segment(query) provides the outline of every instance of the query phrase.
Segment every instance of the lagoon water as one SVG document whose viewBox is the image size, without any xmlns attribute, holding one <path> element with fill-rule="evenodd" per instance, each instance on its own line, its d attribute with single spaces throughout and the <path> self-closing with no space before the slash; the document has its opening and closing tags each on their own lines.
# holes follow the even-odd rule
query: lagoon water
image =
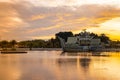
<svg viewBox="0 0 120 80">
<path fill-rule="evenodd" d="M 0 80 L 120 80 L 120 52 L 113 52 L 95 53 L 84 53 L 86 52 L 80 53 L 61 53 L 61 51 L 30 51 L 26 54 L 0 54 Z"/>
</svg>

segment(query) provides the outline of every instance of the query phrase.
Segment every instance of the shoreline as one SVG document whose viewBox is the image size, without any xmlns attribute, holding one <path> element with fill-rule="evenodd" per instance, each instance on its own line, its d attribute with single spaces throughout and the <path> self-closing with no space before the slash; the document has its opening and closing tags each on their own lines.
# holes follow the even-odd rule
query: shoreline
<svg viewBox="0 0 120 80">
<path fill-rule="evenodd" d="M 72 51 L 75 52 L 120 52 L 120 48 L 107 48 L 103 49 L 94 51 Z M 31 50 L 27 50 L 30 51 L 63 51 L 62 48 L 34 48 Z M 65 51 L 68 52 L 73 52 L 71 51 Z"/>
<path fill-rule="evenodd" d="M 16 51 L 63 51 L 62 48 L 32 48 L 31 50 L 28 48 L 16 48 Z M 102 49 L 94 51 L 73 51 L 76 52 L 120 52 L 120 48 L 104 48 L 106 49 Z M 73 52 L 71 51 L 65 51 L 68 52 Z M 11 48 L 6 48 L 9 50 Z M 1 48 L 0 51 L 2 51 Z"/>
</svg>

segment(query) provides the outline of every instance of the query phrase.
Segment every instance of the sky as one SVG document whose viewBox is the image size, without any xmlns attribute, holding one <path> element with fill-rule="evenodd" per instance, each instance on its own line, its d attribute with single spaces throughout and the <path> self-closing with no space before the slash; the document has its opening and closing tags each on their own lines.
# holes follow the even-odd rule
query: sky
<svg viewBox="0 0 120 80">
<path fill-rule="evenodd" d="M 120 31 L 120 0 L 0 0 L 0 40 L 16 40 L 20 41 L 23 40 L 42 39 L 46 40 L 52 38 L 56 33 L 66 31 L 71 31 L 75 34 L 76 33 L 80 33 L 83 29 L 87 29 L 87 31 L 93 32 L 99 34 L 105 33 L 108 36 L 113 40 L 120 40 L 120 35 L 119 37 Z"/>
</svg>

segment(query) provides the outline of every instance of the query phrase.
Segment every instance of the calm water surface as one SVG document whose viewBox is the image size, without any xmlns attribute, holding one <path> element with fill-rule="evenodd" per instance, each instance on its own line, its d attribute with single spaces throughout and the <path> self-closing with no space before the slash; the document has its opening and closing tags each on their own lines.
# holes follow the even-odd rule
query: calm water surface
<svg viewBox="0 0 120 80">
<path fill-rule="evenodd" d="M 95 53 L 61 53 L 61 51 L 30 51 L 26 54 L 0 54 L 0 80 L 120 80 L 120 53 L 113 52 Z"/>
</svg>

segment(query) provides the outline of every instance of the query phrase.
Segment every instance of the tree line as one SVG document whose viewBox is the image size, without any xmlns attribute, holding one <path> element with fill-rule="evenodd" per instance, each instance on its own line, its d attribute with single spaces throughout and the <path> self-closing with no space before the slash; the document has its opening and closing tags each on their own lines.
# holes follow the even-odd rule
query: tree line
<svg viewBox="0 0 120 80">
<path fill-rule="evenodd" d="M 61 46 L 60 47 L 60 42 L 58 38 L 58 36 L 64 39 L 65 41 L 66 42 L 67 42 L 67 38 L 69 37 L 78 36 L 78 35 L 82 36 L 83 35 L 84 36 L 83 32 L 82 32 L 78 34 L 74 34 L 70 31 L 68 32 L 60 32 L 55 34 L 55 38 L 52 38 L 46 41 L 46 40 L 39 39 L 33 40 L 29 40 L 17 42 L 16 40 L 7 41 L 7 40 L 0 41 L 0 48 L 4 48 L 2 49 L 9 48 L 16 48 L 14 47 L 23 48 L 31 48 L 29 49 L 34 48 L 60 48 Z M 119 48 L 120 46 L 120 41 L 114 41 L 110 40 L 110 38 L 104 34 L 99 35 L 94 33 L 91 33 L 88 35 L 93 36 L 95 37 L 93 38 L 99 38 L 101 41 L 102 42 L 106 44 L 108 44 L 110 45 L 106 47 L 110 47 Z"/>
</svg>

